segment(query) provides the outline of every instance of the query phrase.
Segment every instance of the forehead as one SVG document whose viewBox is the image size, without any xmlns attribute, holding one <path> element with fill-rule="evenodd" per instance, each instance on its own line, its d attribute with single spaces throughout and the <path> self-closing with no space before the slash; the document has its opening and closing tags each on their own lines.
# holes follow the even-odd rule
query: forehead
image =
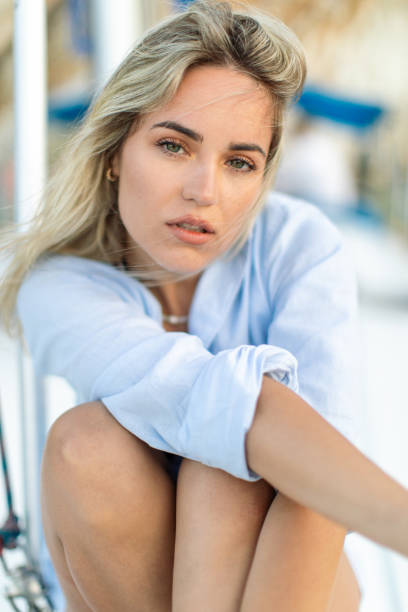
<svg viewBox="0 0 408 612">
<path fill-rule="evenodd" d="M 147 123 L 151 125 L 163 119 L 181 122 L 199 128 L 216 126 L 226 131 L 232 127 L 241 132 L 246 132 L 255 137 L 259 137 L 266 132 L 269 139 L 272 128 L 273 104 L 271 97 L 263 87 L 251 77 L 228 67 L 208 66 L 200 66 L 188 70 L 172 100 L 160 109 L 150 114 L 145 118 Z"/>
</svg>

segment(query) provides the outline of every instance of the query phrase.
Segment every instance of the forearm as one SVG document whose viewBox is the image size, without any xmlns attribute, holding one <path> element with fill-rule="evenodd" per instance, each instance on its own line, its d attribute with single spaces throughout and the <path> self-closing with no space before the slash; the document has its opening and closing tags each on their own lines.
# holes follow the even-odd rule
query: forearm
<svg viewBox="0 0 408 612">
<path fill-rule="evenodd" d="M 269 510 L 261 531 L 243 599 L 242 612 L 278 610 L 282 612 L 327 612 L 343 548 L 346 529 L 309 509 L 298 504 L 279 492 Z"/>
<path fill-rule="evenodd" d="M 379 543 L 394 549 L 408 556 L 408 491 L 384 472 L 365 456 L 313 409 L 296 394 L 268 377 L 265 376 L 254 419 L 246 440 L 247 459 L 250 468 L 288 497 L 349 529 L 357 531 Z"/>
</svg>

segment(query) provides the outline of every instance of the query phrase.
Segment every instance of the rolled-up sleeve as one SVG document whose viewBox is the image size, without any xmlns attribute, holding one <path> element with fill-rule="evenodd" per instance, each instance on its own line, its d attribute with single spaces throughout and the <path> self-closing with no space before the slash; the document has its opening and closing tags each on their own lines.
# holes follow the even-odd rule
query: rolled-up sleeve
<svg viewBox="0 0 408 612">
<path fill-rule="evenodd" d="M 259 477 L 248 468 L 245 457 L 245 437 L 252 421 L 264 374 L 272 376 L 297 391 L 296 360 L 287 350 L 266 344 L 257 346 L 245 345 L 213 354 L 204 347 L 199 337 L 183 332 L 165 332 L 160 323 L 147 314 L 138 282 L 108 265 L 79 258 L 55 256 L 40 261 L 27 276 L 19 291 L 17 308 L 26 340 L 39 375 L 51 374 L 64 377 L 85 401 L 100 400 L 123 426 L 154 448 L 181 455 L 224 470 L 245 480 L 255 480 Z"/>
</svg>

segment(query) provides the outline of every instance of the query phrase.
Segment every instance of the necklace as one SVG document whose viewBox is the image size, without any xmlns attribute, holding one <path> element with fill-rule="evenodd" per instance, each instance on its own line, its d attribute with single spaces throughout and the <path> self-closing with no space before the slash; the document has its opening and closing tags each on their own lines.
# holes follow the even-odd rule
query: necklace
<svg viewBox="0 0 408 612">
<path fill-rule="evenodd" d="M 188 315 L 184 315 L 178 316 L 180 315 L 175 315 L 169 314 L 171 315 L 162 314 L 163 321 L 172 324 L 179 324 L 186 323 L 188 320 Z"/>
</svg>

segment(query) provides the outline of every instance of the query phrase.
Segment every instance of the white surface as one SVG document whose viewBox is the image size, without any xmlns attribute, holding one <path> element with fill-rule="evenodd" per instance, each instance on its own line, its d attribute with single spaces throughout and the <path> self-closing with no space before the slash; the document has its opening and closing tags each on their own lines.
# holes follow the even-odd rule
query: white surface
<svg viewBox="0 0 408 612">
<path fill-rule="evenodd" d="M 100 2 L 100 0 L 92 0 L 90 7 L 91 9 L 93 42 L 94 46 L 95 77 L 98 86 L 103 84 L 111 75 L 133 46 L 136 40 L 142 33 L 144 29 L 142 0 L 117 0 L 113 2 Z"/>
<path fill-rule="evenodd" d="M 14 0 L 14 38 L 13 42 L 14 78 L 14 152 L 15 174 L 15 208 L 17 221 L 25 222 L 32 218 L 45 184 L 46 174 L 47 131 L 46 127 L 47 113 L 46 84 L 47 75 L 46 36 L 46 0 Z"/>
<path fill-rule="evenodd" d="M 406 443 L 408 428 L 408 392 L 406 382 L 408 335 L 408 245 L 384 230 L 359 224 L 347 224 L 341 228 L 353 256 L 360 287 L 361 334 L 363 354 L 363 419 L 365 430 L 363 451 L 387 473 L 408 488 L 408 447 Z M 406 612 L 408 608 L 408 560 L 359 536 L 367 570 L 365 585 L 366 592 L 360 612 Z"/>
<path fill-rule="evenodd" d="M 375 230 L 351 225 L 342 227 L 354 258 L 362 291 L 361 314 L 361 332 L 363 351 L 363 420 L 365 431 L 362 450 L 390 475 L 408 487 L 408 449 L 405 440 L 408 430 L 408 394 L 406 386 L 406 348 L 408 344 L 408 254 L 398 241 Z M 406 612 L 408 608 L 408 560 L 356 534 L 351 534 L 352 538 L 357 541 L 364 565 L 362 576 L 364 594 L 360 612 Z M 12 482 L 15 494 L 17 511 L 22 512 L 21 451 L 17 404 L 16 353 L 15 346 L 4 334 L 0 334 L 0 389 L 2 400 L 6 441 L 9 457 Z M 74 400 L 68 388 L 53 380 L 50 390 L 53 413 L 50 418 L 54 418 Z M 5 500 L 0 494 L 0 522 L 5 516 Z M 6 612 L 11 609 L 8 603 L 0 599 L 0 612 Z M 5 581 L 0 570 L 0 588 Z"/>
</svg>

